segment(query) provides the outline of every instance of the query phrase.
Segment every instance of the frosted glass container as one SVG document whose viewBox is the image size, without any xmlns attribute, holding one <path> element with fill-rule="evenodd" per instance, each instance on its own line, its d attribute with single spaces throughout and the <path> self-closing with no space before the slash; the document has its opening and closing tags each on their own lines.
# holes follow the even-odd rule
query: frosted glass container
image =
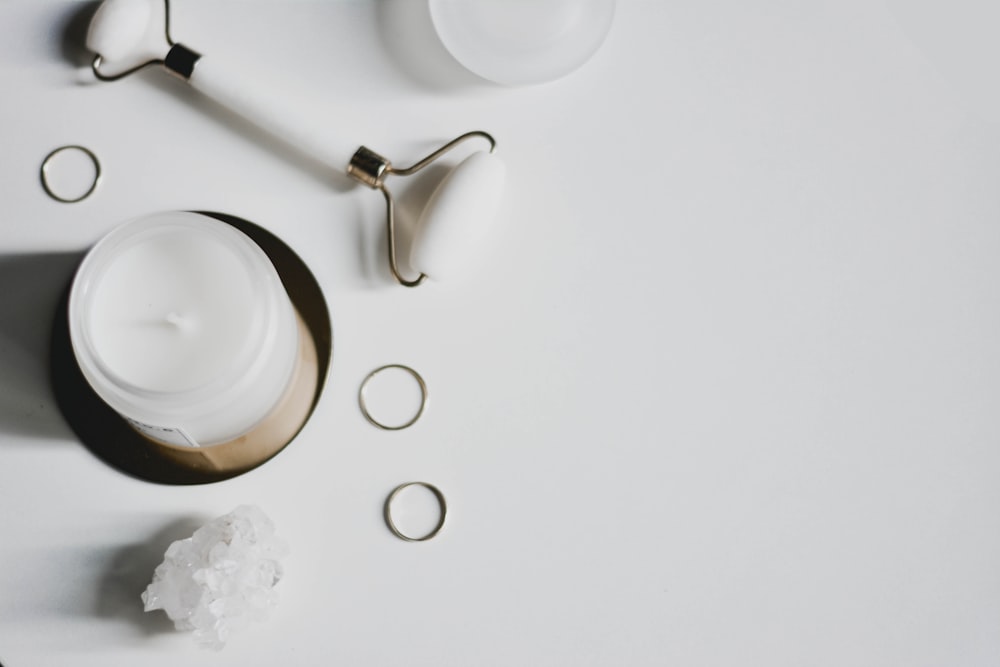
<svg viewBox="0 0 1000 667">
<path fill-rule="evenodd" d="M 302 333 L 299 319 L 278 274 L 265 252 L 244 233 L 219 220 L 195 213 L 167 212 L 136 219 L 113 229 L 87 253 L 76 274 L 70 291 L 68 320 L 73 351 L 84 376 L 97 395 L 147 438 L 174 447 L 207 447 L 235 440 L 253 431 L 282 404 L 297 373 Z"/>
</svg>

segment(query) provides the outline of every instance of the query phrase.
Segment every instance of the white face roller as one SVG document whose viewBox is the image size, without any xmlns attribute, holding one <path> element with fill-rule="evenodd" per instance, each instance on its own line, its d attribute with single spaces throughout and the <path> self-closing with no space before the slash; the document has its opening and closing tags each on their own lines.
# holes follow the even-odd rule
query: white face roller
<svg viewBox="0 0 1000 667">
<path fill-rule="evenodd" d="M 489 134 L 479 131 L 463 134 L 408 168 L 395 168 L 390 161 L 365 147 L 341 140 L 320 145 L 267 96 L 256 95 L 231 72 L 181 44 L 172 42 L 169 32 L 169 0 L 103 0 L 90 22 L 86 47 L 96 54 L 92 67 L 97 78 L 107 81 L 119 79 L 149 65 L 160 65 L 211 98 L 329 167 L 342 171 L 366 185 L 383 193 L 387 206 L 390 269 L 398 283 L 415 287 L 426 278 L 451 279 L 474 253 L 471 245 L 483 240 L 499 205 L 505 174 L 504 165 L 495 154 L 495 142 Z M 395 244 L 394 201 L 384 182 L 388 175 L 405 176 L 417 172 L 460 143 L 476 136 L 490 143 L 490 152 L 477 151 L 458 164 L 437 188 L 419 219 L 411 251 L 411 265 L 421 273 L 411 280 L 401 276 L 397 265 Z"/>
</svg>

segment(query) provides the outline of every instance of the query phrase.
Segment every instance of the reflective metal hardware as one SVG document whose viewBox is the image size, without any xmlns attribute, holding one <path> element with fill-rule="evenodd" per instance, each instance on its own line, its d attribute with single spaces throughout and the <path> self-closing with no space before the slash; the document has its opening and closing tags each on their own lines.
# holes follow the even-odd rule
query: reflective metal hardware
<svg viewBox="0 0 1000 667">
<path fill-rule="evenodd" d="M 347 173 L 353 178 L 371 188 L 380 190 L 386 202 L 386 220 L 388 232 L 388 256 L 391 273 L 399 284 L 409 287 L 420 285 L 428 276 L 421 272 L 414 278 L 406 278 L 400 272 L 397 260 L 395 226 L 395 202 L 384 182 L 388 175 L 408 176 L 422 169 L 465 140 L 476 137 L 484 138 L 490 143 L 490 153 L 495 152 L 496 140 L 485 131 L 472 131 L 457 137 L 409 167 L 397 168 L 387 159 L 364 146 L 360 147 L 352 157 L 347 168 Z M 101 72 L 103 57 L 99 54 L 95 55 L 91 67 L 96 77 L 103 81 L 116 81 L 150 65 L 163 65 L 173 74 L 185 80 L 189 79 L 200 56 L 197 52 L 173 41 L 170 34 L 170 9 L 169 0 L 164 0 L 165 11 L 164 34 L 169 50 L 164 59 L 152 59 L 118 74 L 110 75 Z"/>
<path fill-rule="evenodd" d="M 360 146 L 352 157 L 347 169 L 347 174 L 371 188 L 379 188 L 391 168 L 391 163 L 387 159 L 364 146 Z"/>
<path fill-rule="evenodd" d="M 369 373 L 361 384 L 359 391 L 359 406 L 364 416 L 369 422 L 379 428 L 392 431 L 405 429 L 414 424 L 422 415 L 428 402 L 428 391 L 427 386 L 420 374 L 410 367 L 400 364 L 390 364 L 378 368 Z M 367 403 L 366 390 L 371 380 L 381 373 L 390 369 L 400 369 L 410 374 L 417 381 L 421 394 L 421 402 L 416 414 L 408 421 L 399 425 L 389 425 L 379 422 L 370 414 Z"/>
<path fill-rule="evenodd" d="M 86 147 L 78 145 L 67 145 L 55 149 L 46 156 L 41 164 L 40 173 L 41 184 L 45 192 L 54 200 L 65 203 L 74 203 L 84 200 L 94 192 L 101 178 L 102 172 L 100 163 L 96 155 Z M 84 153 L 93 163 L 95 172 L 93 180 L 90 186 L 83 194 L 74 198 L 66 198 L 56 193 L 52 188 L 49 182 L 49 169 L 52 161 L 57 155 L 70 150 L 75 150 Z"/>
<path fill-rule="evenodd" d="M 380 190 L 385 198 L 387 213 L 386 217 L 388 242 L 388 252 L 390 269 L 397 282 L 408 287 L 414 287 L 421 284 L 427 276 L 421 272 L 416 278 L 408 279 L 402 276 L 397 265 L 395 234 L 395 204 L 391 193 L 385 185 L 385 178 L 389 175 L 408 176 L 414 174 L 433 162 L 459 144 L 468 139 L 479 137 L 485 139 L 490 145 L 490 153 L 496 150 L 496 141 L 491 135 L 483 131 L 471 131 L 457 137 L 409 167 L 396 169 L 387 159 L 363 146 L 356 151 L 347 169 L 347 173 L 355 179 L 371 188 Z"/>
<path fill-rule="evenodd" d="M 447 504 L 443 493 L 434 485 L 424 482 L 407 482 L 396 487 L 387 498 L 384 507 L 384 517 L 388 528 L 396 537 L 409 542 L 419 542 L 428 540 L 436 536 L 444 526 L 447 513 Z M 398 494 L 405 489 L 413 486 L 420 486 L 426 488 L 436 497 L 440 511 L 439 519 L 435 527 L 425 535 L 417 537 L 407 535 L 399 530 L 392 519 L 392 504 Z"/>
</svg>

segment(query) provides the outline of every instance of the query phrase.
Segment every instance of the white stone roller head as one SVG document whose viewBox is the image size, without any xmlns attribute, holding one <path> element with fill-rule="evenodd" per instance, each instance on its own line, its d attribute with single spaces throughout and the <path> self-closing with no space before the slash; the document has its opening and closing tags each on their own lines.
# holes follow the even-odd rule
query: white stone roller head
<svg viewBox="0 0 1000 667">
<path fill-rule="evenodd" d="M 456 276 L 478 256 L 477 248 L 485 239 L 499 207 L 505 178 L 505 165 L 495 154 L 480 151 L 472 154 L 456 166 L 436 189 L 419 220 L 410 256 L 412 267 L 435 280 L 447 280 Z"/>
<path fill-rule="evenodd" d="M 104 0 L 97 9 L 89 25 L 86 41 L 87 48 L 112 65 L 123 68 L 139 64 L 153 58 L 162 58 L 169 47 L 165 35 L 165 11 L 162 0 Z"/>
</svg>

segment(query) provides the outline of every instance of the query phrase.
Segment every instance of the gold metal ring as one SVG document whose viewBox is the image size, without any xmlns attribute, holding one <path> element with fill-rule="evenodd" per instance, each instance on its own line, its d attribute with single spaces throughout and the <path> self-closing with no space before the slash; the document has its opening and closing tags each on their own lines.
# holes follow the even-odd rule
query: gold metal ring
<svg viewBox="0 0 1000 667">
<path fill-rule="evenodd" d="M 414 424 L 422 415 L 428 402 L 428 391 L 427 386 L 420 374 L 410 367 L 400 364 L 389 364 L 376 369 L 369 374 L 362 383 L 359 392 L 359 406 L 366 419 L 372 424 L 379 428 L 392 431 L 405 429 Z M 367 405 L 366 390 L 371 380 L 379 374 L 390 369 L 400 369 L 408 373 L 417 381 L 421 394 L 421 400 L 420 405 L 415 415 L 403 424 L 397 425 L 390 425 L 380 422 L 371 415 Z"/>
<path fill-rule="evenodd" d="M 384 507 L 384 517 L 388 528 L 396 537 L 409 542 L 419 542 L 428 540 L 436 536 L 444 526 L 447 513 L 447 504 L 443 493 L 434 485 L 423 482 L 409 482 L 397 486 L 387 497 Z M 420 486 L 430 491 L 435 497 L 438 503 L 440 511 L 439 519 L 435 527 L 425 535 L 417 537 L 407 535 L 399 530 L 392 519 L 392 504 L 398 494 L 405 489 L 412 486 Z"/>
<path fill-rule="evenodd" d="M 65 203 L 75 203 L 84 200 L 94 192 L 102 176 L 101 165 L 96 155 L 90 150 L 83 146 L 77 145 L 66 145 L 55 149 L 46 156 L 41 165 L 40 173 L 41 183 L 45 192 L 54 200 Z M 52 160 L 61 153 L 69 150 L 74 150 L 82 152 L 92 161 L 95 171 L 93 180 L 89 188 L 81 196 L 74 198 L 66 198 L 56 193 L 51 187 L 48 181 L 50 164 Z"/>
</svg>

